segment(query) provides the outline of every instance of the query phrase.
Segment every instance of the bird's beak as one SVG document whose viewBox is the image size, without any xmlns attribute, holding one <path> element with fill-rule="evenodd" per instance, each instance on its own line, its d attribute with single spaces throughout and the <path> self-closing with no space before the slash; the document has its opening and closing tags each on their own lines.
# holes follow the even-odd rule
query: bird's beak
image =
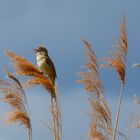
<svg viewBox="0 0 140 140">
<path fill-rule="evenodd" d="M 36 53 L 39 51 L 37 49 L 33 49 L 35 52 Z"/>
</svg>

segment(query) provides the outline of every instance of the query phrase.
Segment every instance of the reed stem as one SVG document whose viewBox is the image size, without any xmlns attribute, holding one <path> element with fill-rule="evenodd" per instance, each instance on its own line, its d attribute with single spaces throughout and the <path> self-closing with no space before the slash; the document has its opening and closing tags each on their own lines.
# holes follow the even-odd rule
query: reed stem
<svg viewBox="0 0 140 140">
<path fill-rule="evenodd" d="M 51 95 L 51 103 L 52 117 L 52 126 L 53 132 L 54 140 L 57 140 L 57 134 L 56 125 L 55 114 L 55 110 L 54 106 L 53 97 Z"/>
<path fill-rule="evenodd" d="M 29 140 L 32 140 L 32 128 L 29 128 L 28 131 L 28 136 L 29 134 L 28 138 L 29 136 Z"/>
<path fill-rule="evenodd" d="M 56 96 L 55 98 L 51 97 L 51 101 L 52 115 L 52 127 L 54 140 L 61 140 L 61 132 L 62 132 L 61 128 L 61 124 L 60 119 L 61 119 L 59 107 L 58 101 L 58 97 Z"/>
<path fill-rule="evenodd" d="M 122 93 L 124 85 L 123 83 L 122 83 L 120 91 L 119 99 L 118 103 L 118 107 L 116 117 L 114 130 L 112 138 L 112 140 L 115 140 L 118 126 L 120 113 L 122 101 Z"/>
</svg>

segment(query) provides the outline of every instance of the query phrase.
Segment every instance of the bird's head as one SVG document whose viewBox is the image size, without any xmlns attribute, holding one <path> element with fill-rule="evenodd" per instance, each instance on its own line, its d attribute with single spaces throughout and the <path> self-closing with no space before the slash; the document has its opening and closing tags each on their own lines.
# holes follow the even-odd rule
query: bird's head
<svg viewBox="0 0 140 140">
<path fill-rule="evenodd" d="M 40 46 L 36 49 L 32 49 L 36 52 L 37 55 L 48 55 L 48 51 L 44 46 Z"/>
</svg>

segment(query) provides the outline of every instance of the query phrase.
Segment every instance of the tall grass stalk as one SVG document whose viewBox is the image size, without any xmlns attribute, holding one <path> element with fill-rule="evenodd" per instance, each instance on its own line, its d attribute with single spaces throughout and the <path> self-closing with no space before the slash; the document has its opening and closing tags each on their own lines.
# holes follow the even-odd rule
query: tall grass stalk
<svg viewBox="0 0 140 140">
<path fill-rule="evenodd" d="M 124 85 L 122 84 L 121 86 L 119 98 L 117 112 L 115 122 L 115 127 L 113 133 L 112 140 L 115 140 L 116 135 L 118 127 L 119 119 L 121 107 L 122 101 L 122 94 Z"/>
<path fill-rule="evenodd" d="M 112 57 L 105 58 L 104 61 L 107 63 L 102 65 L 104 67 L 110 67 L 114 69 L 115 69 L 118 74 L 122 84 L 121 85 L 120 93 L 119 98 L 117 111 L 116 116 L 114 131 L 112 136 L 112 140 L 115 140 L 117 131 L 118 131 L 118 124 L 119 120 L 120 112 L 122 101 L 122 94 L 123 88 L 125 84 L 126 68 L 127 55 L 128 49 L 127 39 L 126 26 L 126 18 L 124 17 L 122 18 L 121 31 L 121 36 L 119 41 L 115 47 L 117 49 L 113 52 L 112 53 Z"/>
</svg>

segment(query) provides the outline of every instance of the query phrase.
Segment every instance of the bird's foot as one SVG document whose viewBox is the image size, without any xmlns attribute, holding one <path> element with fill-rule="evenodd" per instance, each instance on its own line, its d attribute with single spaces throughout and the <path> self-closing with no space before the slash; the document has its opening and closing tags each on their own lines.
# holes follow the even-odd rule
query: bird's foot
<svg viewBox="0 0 140 140">
<path fill-rule="evenodd" d="M 48 79 L 50 77 L 42 72 L 40 72 L 41 75 Z"/>
<path fill-rule="evenodd" d="M 44 75 L 44 73 L 40 71 L 40 74 Z"/>
<path fill-rule="evenodd" d="M 49 76 L 43 73 L 43 74 L 45 78 L 49 79 Z"/>
</svg>

